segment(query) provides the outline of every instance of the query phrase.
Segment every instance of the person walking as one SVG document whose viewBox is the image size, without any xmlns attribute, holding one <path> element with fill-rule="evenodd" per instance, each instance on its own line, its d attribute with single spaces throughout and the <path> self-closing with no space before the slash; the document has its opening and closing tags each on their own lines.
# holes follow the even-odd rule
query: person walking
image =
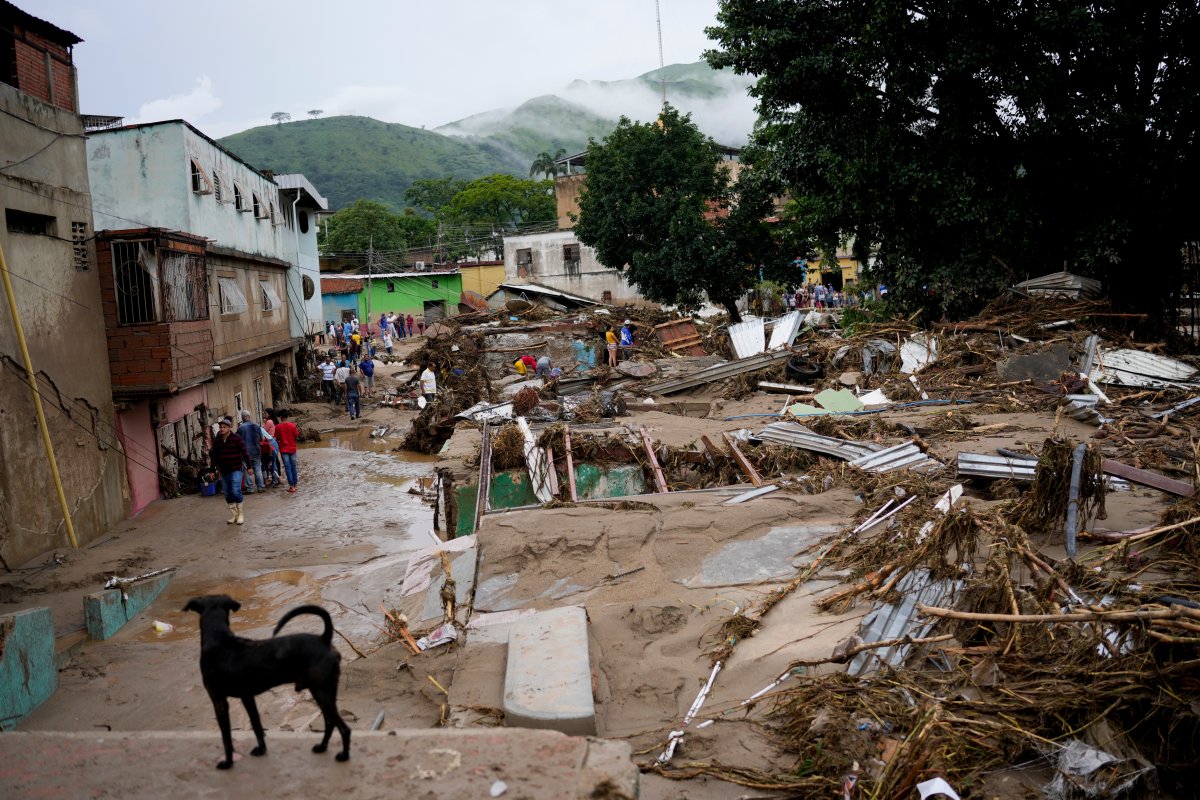
<svg viewBox="0 0 1200 800">
<path fill-rule="evenodd" d="M 334 378 L 336 369 L 331 357 L 326 356 L 325 360 L 317 367 L 322 376 L 322 389 L 325 397 L 330 403 L 334 402 L 335 392 Z"/>
<path fill-rule="evenodd" d="M 611 325 L 608 325 L 605 335 L 608 358 L 608 366 L 611 368 L 616 368 L 618 364 L 617 359 L 617 337 Z"/>
<path fill-rule="evenodd" d="M 264 409 L 265 418 L 261 424 L 264 436 L 264 443 L 270 446 L 263 446 L 264 472 L 264 478 L 269 476 L 272 487 L 278 487 L 280 483 L 281 464 L 279 458 L 279 449 L 275 434 L 277 424 L 275 412 L 272 408 Z"/>
<path fill-rule="evenodd" d="M 421 391 L 423 395 L 428 402 L 433 402 L 436 397 L 436 375 L 434 371 L 432 362 L 427 362 L 423 371 L 420 376 L 420 381 Z"/>
<path fill-rule="evenodd" d="M 262 430 L 258 423 L 254 422 L 248 410 L 243 410 L 240 415 L 241 421 L 237 431 L 238 435 L 244 443 L 247 456 L 247 462 L 251 469 L 247 471 L 248 493 L 253 493 L 257 491 L 265 491 L 265 485 L 263 477 L 261 448 L 262 438 Z"/>
<path fill-rule="evenodd" d="M 414 319 L 412 315 L 408 314 L 406 318 L 407 331 L 407 335 L 410 337 L 415 336 L 415 332 Z"/>
<path fill-rule="evenodd" d="M 291 493 L 296 493 L 298 484 L 297 453 L 298 427 L 289 419 L 290 413 L 285 409 L 281 409 L 279 413 L 280 421 L 276 427 L 276 438 L 279 446 L 280 454 L 289 487 L 287 491 Z"/>
<path fill-rule="evenodd" d="M 345 383 L 347 408 L 351 421 L 361 416 L 360 393 L 360 380 L 358 376 L 356 368 L 352 366 L 349 369 L 349 373 L 346 378 Z"/>
<path fill-rule="evenodd" d="M 375 366 L 372 355 L 369 351 L 359 365 L 362 376 L 362 396 L 369 399 L 372 395 L 375 383 L 374 377 Z"/>
<path fill-rule="evenodd" d="M 214 438 L 210 451 L 210 468 L 219 475 L 224 495 L 231 513 L 227 524 L 244 524 L 242 483 L 245 465 L 248 459 L 244 443 L 241 437 L 233 432 L 233 420 L 228 416 L 220 419 L 218 423 L 218 435 Z"/>
</svg>

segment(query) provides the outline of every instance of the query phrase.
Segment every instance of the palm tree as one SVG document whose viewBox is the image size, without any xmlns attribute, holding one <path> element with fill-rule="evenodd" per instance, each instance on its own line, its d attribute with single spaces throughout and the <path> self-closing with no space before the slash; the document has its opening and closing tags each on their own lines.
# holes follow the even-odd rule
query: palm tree
<svg viewBox="0 0 1200 800">
<path fill-rule="evenodd" d="M 548 180 L 561 173 L 565 175 L 566 171 L 565 167 L 560 167 L 556 162 L 567 154 L 564 148 L 559 148 L 553 156 L 548 152 L 544 151 L 538 154 L 531 166 L 529 174 L 532 177 L 538 174 L 543 174 Z"/>
</svg>

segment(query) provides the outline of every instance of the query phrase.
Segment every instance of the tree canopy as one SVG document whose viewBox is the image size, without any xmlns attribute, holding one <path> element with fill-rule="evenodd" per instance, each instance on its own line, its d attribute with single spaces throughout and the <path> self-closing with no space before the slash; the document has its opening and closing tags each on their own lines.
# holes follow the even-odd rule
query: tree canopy
<svg viewBox="0 0 1200 800">
<path fill-rule="evenodd" d="M 364 252 L 372 245 L 375 250 L 402 250 L 430 242 L 436 236 L 437 224 L 431 220 L 411 214 L 398 214 L 381 202 L 369 200 L 359 200 L 335 213 L 327 222 L 328 234 L 323 228 L 319 233 L 319 245 L 324 252 Z"/>
<path fill-rule="evenodd" d="M 501 229 L 511 229 L 523 224 L 553 220 L 557 214 L 551 181 L 526 180 L 503 174 L 494 174 L 472 181 L 461 188 L 439 212 L 439 216 L 456 223 L 491 224 Z"/>
<path fill-rule="evenodd" d="M 1036 3 L 924 3 L 919 9 L 895 0 L 866 4 L 852 0 L 722 0 L 715 27 L 708 30 L 719 48 L 706 54 L 710 65 L 756 76 L 760 123 L 756 139 L 770 154 L 772 169 L 791 191 L 795 223 L 823 243 L 853 240 L 874 250 L 873 276 L 889 285 L 889 296 L 905 305 L 953 314 L 975 309 L 1013 281 L 1065 268 L 1103 279 L 1118 301 L 1149 311 L 1179 284 L 1182 242 L 1197 239 L 1190 197 L 1196 182 L 1200 95 L 1197 91 L 1200 9 L 1194 1 L 1170 0 L 1149 4 L 1046 0 Z"/>
<path fill-rule="evenodd" d="M 614 131 L 601 142 L 590 141 L 586 157 L 587 182 L 581 194 L 575 232 L 581 242 L 594 248 L 602 264 L 621 270 L 648 300 L 697 307 L 705 296 L 726 308 L 735 321 L 740 319 L 735 301 L 758 280 L 761 269 L 776 275 L 784 257 L 766 219 L 771 214 L 771 194 L 766 184 L 749 169 L 743 169 L 737 184 L 732 183 L 719 149 L 690 119 L 666 105 L 657 122 L 640 124 L 623 117 Z"/>
<path fill-rule="evenodd" d="M 416 179 L 405 192 L 405 199 L 411 206 L 425 211 L 431 215 L 435 215 L 448 205 L 455 195 L 467 185 L 468 181 L 451 175 L 441 178 Z"/>
</svg>

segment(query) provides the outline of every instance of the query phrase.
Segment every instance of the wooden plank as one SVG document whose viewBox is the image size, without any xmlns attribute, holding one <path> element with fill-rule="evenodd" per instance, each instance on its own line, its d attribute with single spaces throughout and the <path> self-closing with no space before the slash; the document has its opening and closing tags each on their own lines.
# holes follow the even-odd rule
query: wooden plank
<svg viewBox="0 0 1200 800">
<path fill-rule="evenodd" d="M 491 432 L 488 422 L 484 421 L 482 428 L 482 440 L 480 454 L 480 465 L 476 504 L 472 532 L 478 531 L 481 518 L 487 509 L 491 472 L 492 448 Z"/>
<path fill-rule="evenodd" d="M 712 442 L 706 434 L 701 436 L 701 441 L 711 456 L 715 464 L 719 464 L 719 462 L 724 460 L 727 456 L 717 445 Z"/>
<path fill-rule="evenodd" d="M 547 476 L 551 493 L 556 497 L 558 496 L 559 488 L 556 471 L 554 464 L 554 457 L 552 447 L 548 445 L 545 449 L 547 464 Z"/>
<path fill-rule="evenodd" d="M 666 483 L 664 474 L 660 465 L 654 453 L 652 443 L 648 434 L 643 426 L 639 426 L 639 429 L 646 455 L 652 467 L 656 486 L 659 493 L 667 493 L 669 490 Z"/>
<path fill-rule="evenodd" d="M 763 486 L 763 481 L 754 468 L 738 447 L 735 439 L 728 433 L 722 433 L 723 436 L 728 446 L 735 461 L 753 486 L 758 487 Z"/>
<path fill-rule="evenodd" d="M 1133 467 L 1113 460 L 1105 459 L 1102 463 L 1102 470 L 1108 474 L 1123 478 L 1129 481 L 1154 488 L 1183 497 L 1192 497 L 1195 492 L 1195 487 L 1185 482 L 1172 479 L 1162 475 Z"/>
<path fill-rule="evenodd" d="M 779 383 L 764 381 L 759 381 L 757 385 L 761 389 L 769 392 L 773 392 L 797 394 L 810 394 L 816 392 L 815 388 L 801 385 Z"/>
<path fill-rule="evenodd" d="M 569 498 L 571 502 L 578 502 L 577 490 L 573 466 L 573 456 L 571 448 L 571 443 L 569 426 L 564 424 L 564 445 L 566 453 L 566 467 L 568 479 Z"/>
</svg>

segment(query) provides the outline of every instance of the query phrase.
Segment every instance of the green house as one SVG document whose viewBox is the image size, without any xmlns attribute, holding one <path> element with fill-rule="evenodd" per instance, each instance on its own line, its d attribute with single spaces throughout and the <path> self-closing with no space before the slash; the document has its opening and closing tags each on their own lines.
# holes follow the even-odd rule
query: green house
<svg viewBox="0 0 1200 800">
<path fill-rule="evenodd" d="M 356 306 L 356 314 L 361 321 L 369 321 L 374 331 L 381 313 L 394 312 L 398 315 L 429 323 L 433 320 L 456 315 L 462 292 L 462 275 L 457 270 L 438 272 L 375 273 L 370 276 L 358 275 L 322 276 L 322 290 L 324 295 L 327 284 L 332 291 L 336 283 L 337 297 L 329 297 L 337 307 L 335 316 L 331 316 L 332 308 L 325 308 L 326 317 L 340 321 L 346 315 L 348 300 Z M 352 281 L 356 286 L 354 291 L 348 291 L 341 285 Z"/>
</svg>

